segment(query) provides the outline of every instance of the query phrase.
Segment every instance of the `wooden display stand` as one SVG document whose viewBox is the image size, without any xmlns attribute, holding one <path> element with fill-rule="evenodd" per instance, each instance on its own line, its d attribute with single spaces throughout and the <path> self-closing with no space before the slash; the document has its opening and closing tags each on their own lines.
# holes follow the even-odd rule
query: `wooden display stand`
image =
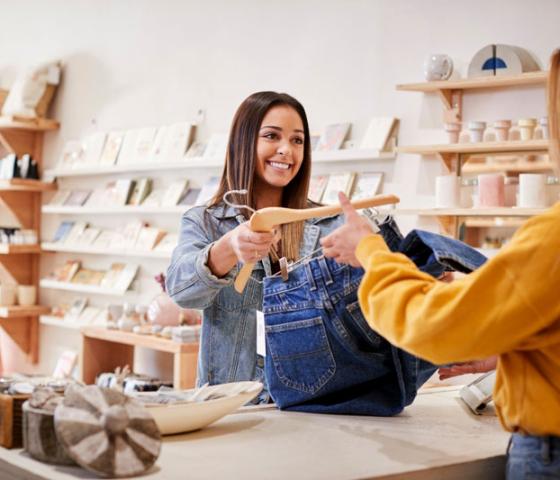
<svg viewBox="0 0 560 480">
<path fill-rule="evenodd" d="M 82 381 L 88 384 L 93 384 L 97 375 L 103 372 L 111 372 L 117 367 L 128 365 L 133 366 L 134 354 L 134 348 L 138 346 L 173 354 L 174 363 L 173 378 L 173 386 L 177 389 L 186 389 L 194 387 L 196 378 L 198 349 L 198 343 L 179 343 L 164 338 L 96 327 L 85 327 L 81 329 L 82 337 L 82 351 L 81 374 Z"/>
<path fill-rule="evenodd" d="M 548 152 L 549 140 L 538 140 L 470 143 L 456 143 L 441 145 L 422 145 L 397 147 L 397 153 L 416 153 L 422 155 L 437 155 L 442 161 L 450 172 L 454 172 L 460 177 L 464 172 L 468 174 L 498 172 L 517 174 L 524 172 L 541 172 L 552 171 L 552 164 L 548 162 L 520 162 L 509 165 L 498 165 L 469 162 L 473 158 L 489 155 L 516 153 L 529 154 L 544 154 Z M 438 94 L 443 103 L 444 110 L 443 117 L 446 122 L 462 121 L 463 107 L 462 103 L 464 91 L 516 87 L 547 84 L 547 72 L 538 71 L 511 76 L 479 77 L 453 81 L 440 81 L 397 85 L 397 90 Z M 414 214 L 436 217 L 444 233 L 453 237 L 458 237 L 460 224 L 459 217 L 479 217 L 482 209 L 457 209 L 453 212 L 432 209 L 401 211 L 405 214 Z M 497 217 L 492 226 L 501 226 L 500 217 L 508 218 L 506 224 L 511 225 L 510 217 L 519 217 L 515 221 L 518 226 L 520 216 L 528 217 L 540 213 L 537 209 L 526 209 L 501 208 L 484 210 L 481 215 Z M 485 228 L 491 223 L 486 219 L 483 223 L 470 222 L 467 218 L 464 226 L 474 228 Z M 469 231 L 465 239 L 468 243 L 476 241 L 478 234 Z M 495 213 L 489 212 L 495 209 Z"/>
<path fill-rule="evenodd" d="M 18 178 L 10 180 L 0 180 L 0 206 L 9 210 L 18 221 L 22 229 L 34 229 L 40 239 L 41 215 L 41 192 L 56 189 L 56 184 Z M 29 153 L 41 169 L 43 138 L 45 131 L 58 129 L 58 122 L 47 119 L 28 119 L 0 117 L 0 157 L 14 152 L 18 157 Z M 27 353 L 30 363 L 38 363 L 38 316 L 47 312 L 51 309 L 39 305 L 26 307 L 0 305 L 0 326 L 23 352 Z M 38 290 L 40 245 L 2 245 L 0 249 L 0 282 L 15 283 L 25 285 L 35 285 Z M 2 366 L 9 370 L 9 365 Z"/>
</svg>

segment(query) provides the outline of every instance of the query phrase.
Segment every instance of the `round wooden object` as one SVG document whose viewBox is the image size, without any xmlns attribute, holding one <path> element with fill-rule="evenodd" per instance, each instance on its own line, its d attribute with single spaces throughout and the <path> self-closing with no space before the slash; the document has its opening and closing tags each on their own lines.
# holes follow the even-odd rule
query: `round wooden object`
<svg viewBox="0 0 560 480">
<path fill-rule="evenodd" d="M 55 410 L 55 427 L 57 436 L 71 458 L 81 466 L 102 476 L 125 477 L 140 474 L 151 467 L 159 455 L 161 447 L 161 434 L 151 414 L 138 402 L 115 390 L 90 385 L 85 387 L 71 386 L 66 390 L 65 399 Z"/>
</svg>

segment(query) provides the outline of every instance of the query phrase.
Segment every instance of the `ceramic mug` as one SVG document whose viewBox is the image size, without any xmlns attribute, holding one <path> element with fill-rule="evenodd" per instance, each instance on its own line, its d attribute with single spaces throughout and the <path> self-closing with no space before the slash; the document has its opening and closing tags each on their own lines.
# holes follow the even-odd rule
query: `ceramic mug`
<svg viewBox="0 0 560 480">
<path fill-rule="evenodd" d="M 519 174 L 519 185 L 518 206 L 526 208 L 542 208 L 546 207 L 546 174 L 529 173 Z"/>
<path fill-rule="evenodd" d="M 18 285 L 17 290 L 18 304 L 22 306 L 31 306 L 36 304 L 37 298 L 37 288 L 33 285 Z"/>
<path fill-rule="evenodd" d="M 460 207 L 460 179 L 455 175 L 444 175 L 442 176 L 437 176 L 435 186 L 435 198 L 436 208 L 455 208 Z"/>
<path fill-rule="evenodd" d="M 453 70 L 453 64 L 452 60 L 448 55 L 442 54 L 431 54 L 424 60 L 424 73 L 425 79 L 429 81 L 446 80 L 450 77 Z"/>
</svg>

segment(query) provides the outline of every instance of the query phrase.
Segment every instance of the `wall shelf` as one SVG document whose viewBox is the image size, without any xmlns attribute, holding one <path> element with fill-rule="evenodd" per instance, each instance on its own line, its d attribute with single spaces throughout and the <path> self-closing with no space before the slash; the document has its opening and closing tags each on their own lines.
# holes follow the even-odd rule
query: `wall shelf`
<svg viewBox="0 0 560 480">
<path fill-rule="evenodd" d="M 66 320 L 63 318 L 51 315 L 41 315 L 39 319 L 40 324 L 58 327 L 61 328 L 65 328 L 73 330 L 79 330 L 84 326 L 78 322 Z"/>
<path fill-rule="evenodd" d="M 160 164 L 142 164 L 99 166 L 90 166 L 78 168 L 56 168 L 45 171 L 44 176 L 47 178 L 62 177 L 108 175 L 119 173 L 138 172 L 147 172 L 154 171 L 159 172 L 167 170 L 190 170 L 202 168 L 223 168 L 224 158 L 218 158 L 192 157 L 180 162 Z M 344 150 L 312 152 L 313 163 L 349 162 L 360 161 L 387 160 L 394 159 L 395 154 L 391 152 L 381 152 L 377 150 L 348 149 Z"/>
<path fill-rule="evenodd" d="M 0 255 L 30 254 L 38 254 L 42 251 L 40 245 L 35 244 L 31 245 L 7 244 L 0 244 Z"/>
<path fill-rule="evenodd" d="M 44 182 L 37 180 L 14 178 L 15 179 L 4 180 L 0 180 L 0 190 L 5 191 L 20 191 L 35 192 L 54 191 L 58 189 L 56 183 Z"/>
<path fill-rule="evenodd" d="M 494 218 L 469 218 L 464 221 L 465 227 L 480 228 L 492 228 L 496 227 L 509 228 L 517 228 L 521 226 L 527 220 L 524 218 L 512 218 L 496 217 Z"/>
<path fill-rule="evenodd" d="M 527 152 L 530 153 L 546 153 L 548 150 L 548 140 L 529 140 L 527 141 L 487 142 L 473 143 L 461 143 L 433 145 L 423 145 L 403 146 L 397 147 L 397 153 L 410 153 L 426 155 L 431 154 L 471 154 L 469 155 L 482 154 L 513 153 Z"/>
<path fill-rule="evenodd" d="M 129 290 L 118 290 L 106 288 L 95 285 L 77 284 L 68 282 L 64 282 L 48 279 L 41 279 L 39 283 L 40 287 L 44 288 L 77 292 L 122 297 Z"/>
<path fill-rule="evenodd" d="M 171 259 L 171 252 L 146 251 L 126 250 L 113 250 L 109 251 L 106 249 L 87 247 L 73 246 L 49 242 L 44 242 L 40 245 L 42 250 L 48 252 L 56 252 L 77 253 L 84 254 L 122 256 L 162 259 Z"/>
<path fill-rule="evenodd" d="M 498 173 L 502 172 L 509 173 L 540 172 L 547 172 L 553 170 L 553 165 L 549 162 L 536 161 L 532 162 L 523 161 L 515 163 L 505 162 L 502 163 L 498 162 L 489 164 L 477 162 L 469 162 L 462 166 L 462 174 L 481 173 Z"/>
<path fill-rule="evenodd" d="M 16 116 L 2 116 L 0 119 L 0 129 L 13 129 L 31 131 L 35 132 L 42 131 L 48 131 L 57 130 L 60 126 L 59 122 L 53 119 L 41 118 L 28 118 Z"/>
<path fill-rule="evenodd" d="M 498 76 L 478 77 L 466 79 L 402 84 L 397 85 L 397 90 L 405 91 L 424 92 L 436 92 L 446 90 L 462 90 L 487 89 L 509 87 L 517 87 L 527 85 L 543 85 L 547 83 L 548 71 L 538 71 L 536 72 L 530 72 L 512 76 Z"/>
<path fill-rule="evenodd" d="M 74 207 L 54 205 L 47 205 L 42 205 L 42 214 L 72 214 L 81 215 L 104 214 L 110 215 L 117 214 L 182 214 L 193 206 L 152 207 L 133 206 L 111 207 Z"/>
<path fill-rule="evenodd" d="M 50 313 L 52 307 L 46 306 L 36 305 L 34 306 L 0 306 L 0 318 L 13 318 L 30 317 L 37 316 Z"/>
</svg>

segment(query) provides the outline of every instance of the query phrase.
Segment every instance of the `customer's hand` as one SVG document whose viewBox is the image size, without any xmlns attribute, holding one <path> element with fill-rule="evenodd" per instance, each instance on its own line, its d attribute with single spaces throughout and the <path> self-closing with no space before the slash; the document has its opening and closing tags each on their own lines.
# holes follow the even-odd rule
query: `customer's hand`
<svg viewBox="0 0 560 480">
<path fill-rule="evenodd" d="M 370 235 L 374 232 L 372 227 L 368 220 L 357 213 L 346 196 L 341 192 L 339 192 L 339 199 L 346 219 L 346 223 L 321 240 L 324 255 L 333 259 L 338 263 L 348 264 L 358 268 L 361 265 L 355 255 L 355 251 L 358 244 L 364 237 Z"/>
<path fill-rule="evenodd" d="M 253 263 L 258 261 L 267 256 L 272 245 L 276 243 L 278 239 L 274 232 L 268 232 L 262 233 L 252 231 L 249 227 L 249 223 L 245 222 L 229 232 L 228 237 L 231 248 L 238 260 L 244 263 Z"/>
<path fill-rule="evenodd" d="M 442 380 L 465 374 L 484 373 L 496 369 L 497 363 L 497 356 L 493 356 L 486 359 L 460 363 L 455 364 L 448 367 L 443 367 L 438 370 L 439 379 Z"/>
</svg>

